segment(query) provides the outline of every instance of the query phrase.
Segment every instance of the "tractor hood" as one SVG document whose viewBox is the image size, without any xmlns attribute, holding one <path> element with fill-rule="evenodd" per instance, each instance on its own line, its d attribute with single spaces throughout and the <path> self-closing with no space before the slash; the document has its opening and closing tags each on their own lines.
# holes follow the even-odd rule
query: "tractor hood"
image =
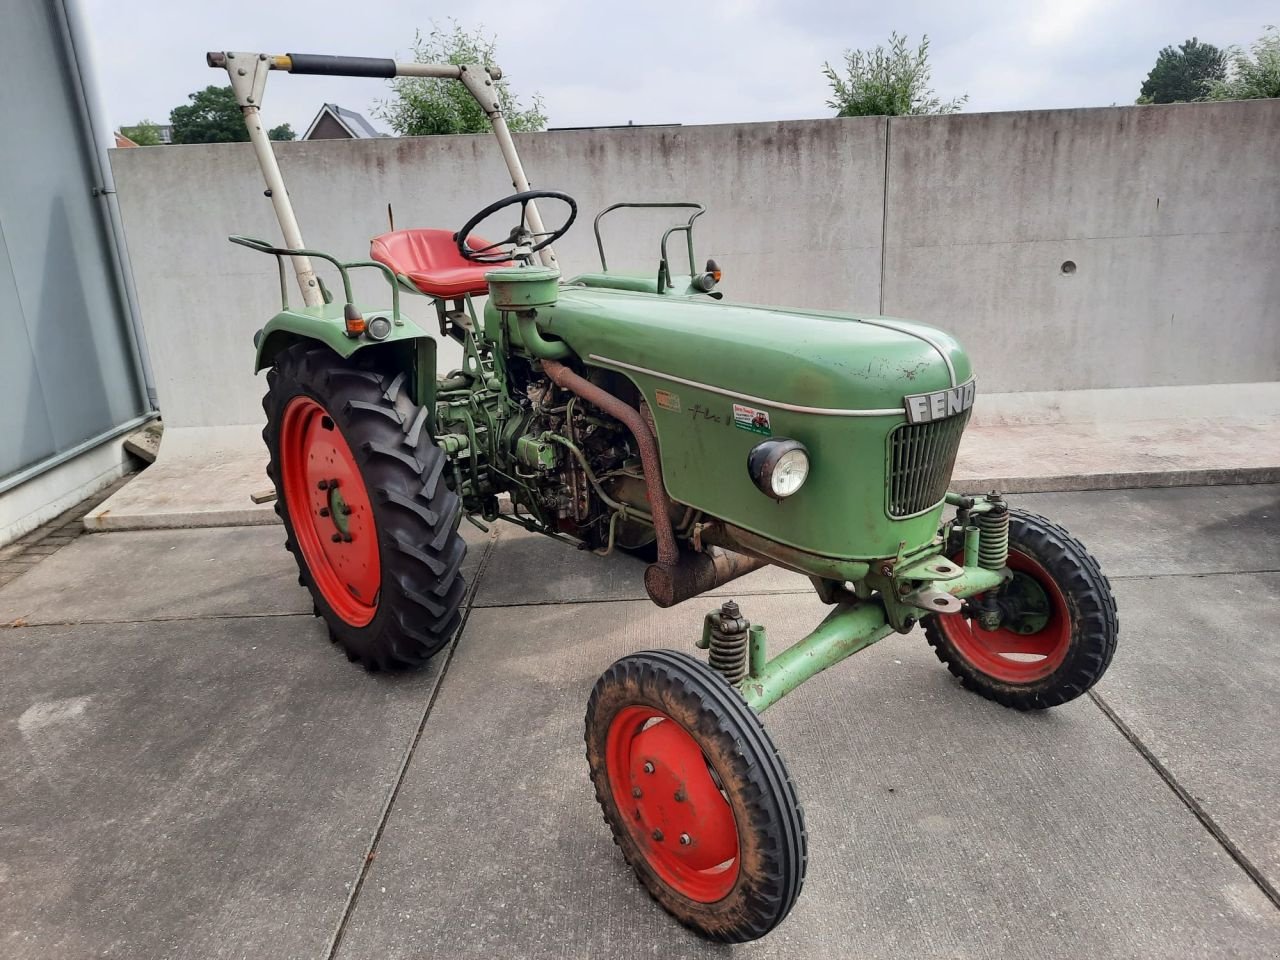
<svg viewBox="0 0 1280 960">
<path fill-rule="evenodd" d="M 702 297 L 683 298 L 569 286 L 562 288 L 557 305 L 541 312 L 541 329 L 564 340 L 588 363 L 725 390 L 779 404 L 854 414 L 859 411 L 903 411 L 905 396 L 952 388 L 971 378 L 969 360 L 954 338 L 932 327 L 905 320 L 727 303 Z"/>
<path fill-rule="evenodd" d="M 562 339 L 587 365 L 615 371 L 631 380 L 642 393 L 658 439 L 666 489 L 674 500 L 781 544 L 826 557 L 855 560 L 894 556 L 902 544 L 909 549 L 927 544 L 936 534 L 956 449 L 974 394 L 969 358 L 953 338 L 933 328 L 903 320 L 724 303 L 710 298 L 660 295 L 566 285 L 554 306 L 539 308 L 537 323 L 544 335 Z M 804 487 L 784 501 L 771 500 L 748 475 L 748 454 L 767 437 L 789 438 L 805 445 L 812 464 Z M 931 476 L 930 495 L 904 508 L 903 483 Z"/>
</svg>

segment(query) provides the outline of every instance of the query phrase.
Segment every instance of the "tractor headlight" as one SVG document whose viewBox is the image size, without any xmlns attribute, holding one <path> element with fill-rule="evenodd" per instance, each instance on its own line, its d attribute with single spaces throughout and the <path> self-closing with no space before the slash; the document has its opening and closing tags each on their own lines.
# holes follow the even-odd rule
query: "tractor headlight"
<svg viewBox="0 0 1280 960">
<path fill-rule="evenodd" d="M 781 500 L 792 495 L 799 490 L 806 480 L 809 470 L 809 458 L 807 450 L 799 441 L 783 438 L 773 438 L 756 445 L 750 452 L 748 458 L 748 471 L 753 481 L 762 492 L 775 499 Z"/>
</svg>

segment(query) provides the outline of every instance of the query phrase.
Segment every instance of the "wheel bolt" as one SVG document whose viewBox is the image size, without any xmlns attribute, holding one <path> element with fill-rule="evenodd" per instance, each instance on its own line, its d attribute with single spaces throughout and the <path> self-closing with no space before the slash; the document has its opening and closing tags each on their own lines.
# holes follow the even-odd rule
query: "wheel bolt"
<svg viewBox="0 0 1280 960">
<path fill-rule="evenodd" d="M 319 509 L 319 515 L 322 517 L 328 517 L 330 514 L 328 507 Z"/>
<path fill-rule="evenodd" d="M 679 789 L 674 793 L 674 798 L 676 802 L 683 802 L 687 799 L 687 795 L 683 789 Z"/>
<path fill-rule="evenodd" d="M 632 787 L 632 796 L 635 798 L 639 798 L 643 795 L 641 788 L 637 787 Z"/>
<path fill-rule="evenodd" d="M 335 532 L 331 538 L 333 542 L 337 543 L 343 541 L 343 536 L 339 533 Z"/>
<path fill-rule="evenodd" d="M 321 479 L 318 483 L 318 488 L 321 490 L 327 490 L 329 487 L 329 481 L 325 479 Z"/>
<path fill-rule="evenodd" d="M 653 840 L 660 842 L 664 839 L 662 831 L 655 829 L 652 835 Z"/>
<path fill-rule="evenodd" d="M 329 481 L 329 485 L 331 489 L 336 489 L 340 486 L 338 478 L 334 478 Z"/>
<path fill-rule="evenodd" d="M 348 516 L 352 513 L 352 509 L 350 505 L 343 503 L 345 504 L 340 505 L 339 510 L 344 516 Z"/>
<path fill-rule="evenodd" d="M 690 836 L 686 833 L 682 833 L 679 838 L 679 844 L 688 846 L 691 842 Z"/>
<path fill-rule="evenodd" d="M 646 774 L 653 774 L 655 771 L 655 767 L 653 763 L 647 761 L 644 765 L 643 769 Z"/>
</svg>

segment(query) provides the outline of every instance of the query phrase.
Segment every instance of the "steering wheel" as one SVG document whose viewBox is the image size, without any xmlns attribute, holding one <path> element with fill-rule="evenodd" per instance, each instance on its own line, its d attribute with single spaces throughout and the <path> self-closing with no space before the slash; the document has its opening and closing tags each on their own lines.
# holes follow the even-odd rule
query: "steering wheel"
<svg viewBox="0 0 1280 960">
<path fill-rule="evenodd" d="M 507 247 L 527 247 L 527 253 L 531 254 L 546 247 L 566 233 L 577 217 L 577 202 L 566 194 L 554 191 L 535 191 L 531 190 L 515 194 L 491 204 L 472 217 L 453 237 L 462 258 L 472 262 L 486 264 L 504 263 L 526 252 L 500 249 Z M 477 249 L 470 248 L 467 242 L 473 230 L 482 222 L 501 210 L 516 203 L 520 204 L 521 216 L 518 224 L 505 239 Z M 533 233 L 526 227 L 528 202 L 544 198 L 558 200 L 569 206 L 569 216 L 558 229 Z"/>
</svg>

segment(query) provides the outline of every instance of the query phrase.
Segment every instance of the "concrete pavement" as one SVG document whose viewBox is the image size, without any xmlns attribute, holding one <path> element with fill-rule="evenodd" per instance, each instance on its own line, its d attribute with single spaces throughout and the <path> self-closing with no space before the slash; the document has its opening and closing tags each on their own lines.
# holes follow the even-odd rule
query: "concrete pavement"
<svg viewBox="0 0 1280 960">
<path fill-rule="evenodd" d="M 471 530 L 472 608 L 455 649 L 417 676 L 365 676 L 326 641 L 274 526 L 80 536 L 0 589 L 0 622 L 27 625 L 0 632 L 0 955 L 18 960 L 53 957 L 708 957 L 1275 957 L 1280 950 L 1280 813 L 1280 653 L 1272 629 L 1280 587 L 1280 485 L 1025 495 L 1015 502 L 1067 524 L 1099 556 L 1120 598 L 1121 647 L 1097 694 L 1042 715 L 1016 715 L 959 689 L 917 634 L 891 637 L 805 686 L 766 714 L 805 804 L 812 856 L 806 888 L 790 918 L 766 940 L 733 949 L 705 944 L 671 922 L 635 883 L 601 823 L 582 760 L 581 718 L 591 683 L 613 658 L 649 646 L 688 647 L 707 604 L 697 600 L 665 612 L 642 600 L 638 563 L 623 557 L 600 560 L 506 526 L 487 536 Z M 775 647 L 800 637 L 822 614 L 803 580 L 766 569 L 731 586 L 751 619 L 767 623 Z"/>
</svg>

